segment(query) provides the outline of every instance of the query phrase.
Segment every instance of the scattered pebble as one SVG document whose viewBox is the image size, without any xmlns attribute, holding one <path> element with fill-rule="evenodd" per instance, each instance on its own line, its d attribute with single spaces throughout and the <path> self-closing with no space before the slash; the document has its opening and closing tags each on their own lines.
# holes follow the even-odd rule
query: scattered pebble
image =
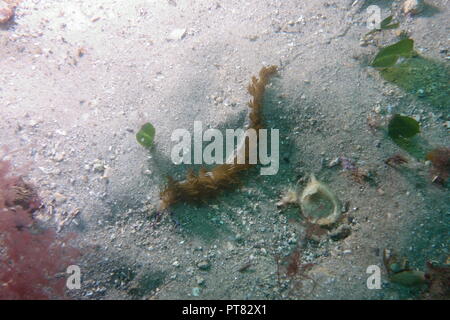
<svg viewBox="0 0 450 320">
<path fill-rule="evenodd" d="M 199 276 L 198 277 L 197 275 L 196 280 L 197 285 L 201 286 L 205 284 L 205 279 Z"/>
<path fill-rule="evenodd" d="M 65 156 L 65 152 L 59 152 L 58 154 L 57 152 L 53 158 L 54 161 L 59 162 L 63 161 Z"/>
<path fill-rule="evenodd" d="M 197 265 L 197 267 L 201 270 L 209 270 L 210 266 L 210 265 L 209 261 L 205 260 L 200 261 Z"/>
<path fill-rule="evenodd" d="M 54 197 L 56 205 L 60 205 L 64 203 L 65 201 L 66 203 L 67 197 L 60 193 L 56 192 L 54 195 Z"/>
<path fill-rule="evenodd" d="M 331 163 L 328 164 L 328 168 L 331 168 L 336 166 L 340 164 L 340 159 L 341 161 L 340 157 L 338 157 L 336 158 L 329 162 Z"/>
<path fill-rule="evenodd" d="M 417 91 L 417 95 L 420 97 L 425 97 L 426 95 L 425 90 L 423 89 L 418 89 Z"/>
<path fill-rule="evenodd" d="M 101 178 L 104 180 L 109 180 L 110 177 L 112 172 L 112 168 L 108 166 L 104 166 L 105 170 L 104 169 L 103 176 Z"/>
<path fill-rule="evenodd" d="M 0 24 L 3 24 L 7 22 L 14 16 L 14 12 L 15 8 L 13 7 L 12 7 L 5 2 L 4 1 L 0 1 Z"/>
<path fill-rule="evenodd" d="M 406 0 L 403 5 L 403 10 L 404 14 L 409 14 L 414 15 L 420 13 L 424 8 L 424 1 L 422 0 Z"/>
<path fill-rule="evenodd" d="M 334 240 L 335 241 L 341 240 L 347 238 L 351 233 L 351 227 L 347 225 L 340 225 L 336 230 L 332 231 L 329 235 L 330 239 Z"/>
<path fill-rule="evenodd" d="M 93 167 L 94 172 L 100 172 L 100 173 L 104 172 L 105 168 L 105 166 L 103 162 L 104 161 L 98 160 L 100 159 L 95 159 L 93 163 L 92 169 Z"/>
<path fill-rule="evenodd" d="M 192 295 L 196 297 L 200 295 L 201 289 L 199 287 L 195 287 L 193 288 L 192 289 Z"/>
<path fill-rule="evenodd" d="M 171 32 L 167 38 L 167 40 L 174 41 L 183 39 L 186 34 L 186 28 L 178 28 L 180 29 L 175 29 Z"/>
</svg>

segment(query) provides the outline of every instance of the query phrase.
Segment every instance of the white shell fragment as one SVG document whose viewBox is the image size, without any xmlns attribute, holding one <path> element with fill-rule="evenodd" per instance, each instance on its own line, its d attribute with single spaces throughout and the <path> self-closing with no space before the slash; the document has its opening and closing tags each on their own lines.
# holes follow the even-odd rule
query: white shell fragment
<svg viewBox="0 0 450 320">
<path fill-rule="evenodd" d="M 169 40 L 174 41 L 183 39 L 186 34 L 186 28 L 182 28 L 178 29 L 175 29 L 171 32 L 167 38 L 167 40 Z"/>
</svg>

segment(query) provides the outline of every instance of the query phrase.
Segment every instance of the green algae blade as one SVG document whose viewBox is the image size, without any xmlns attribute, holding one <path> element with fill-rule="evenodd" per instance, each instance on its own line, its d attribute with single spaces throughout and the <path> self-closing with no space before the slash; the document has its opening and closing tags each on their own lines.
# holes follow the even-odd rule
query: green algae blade
<svg viewBox="0 0 450 320">
<path fill-rule="evenodd" d="M 155 133 L 155 129 L 152 124 L 148 123 L 145 123 L 136 135 L 136 138 L 138 142 L 139 143 L 143 146 L 147 148 L 150 148 L 153 144 Z"/>
<path fill-rule="evenodd" d="M 412 53 L 413 49 L 414 41 L 411 39 L 404 39 L 392 45 L 382 48 L 375 57 L 371 64 L 372 67 L 379 68 L 385 68 L 393 66 L 397 61 L 401 57 L 410 57 Z"/>
</svg>

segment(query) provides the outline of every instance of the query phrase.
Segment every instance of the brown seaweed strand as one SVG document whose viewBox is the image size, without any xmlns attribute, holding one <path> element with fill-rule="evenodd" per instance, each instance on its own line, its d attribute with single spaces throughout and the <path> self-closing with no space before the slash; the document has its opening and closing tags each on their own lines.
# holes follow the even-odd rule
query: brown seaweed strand
<svg viewBox="0 0 450 320">
<path fill-rule="evenodd" d="M 234 187 L 240 184 L 238 175 L 241 171 L 246 170 L 253 166 L 249 161 L 249 150 L 248 139 L 246 139 L 244 147 L 245 149 L 245 163 L 241 164 L 237 163 L 237 151 L 232 163 L 227 163 L 215 166 L 209 171 L 202 167 L 197 176 L 191 168 L 187 174 L 186 179 L 182 181 L 175 181 L 172 177 L 168 177 L 168 183 L 166 188 L 160 193 L 161 201 L 161 210 L 165 210 L 172 205 L 178 202 L 203 202 L 216 196 L 224 190 Z M 263 126 L 263 119 L 262 114 L 263 100 L 266 86 L 270 78 L 277 70 L 276 66 L 262 67 L 259 73 L 259 78 L 253 77 L 247 89 L 252 98 L 248 104 L 250 109 L 249 120 L 249 128 L 255 129 L 257 134 Z"/>
</svg>

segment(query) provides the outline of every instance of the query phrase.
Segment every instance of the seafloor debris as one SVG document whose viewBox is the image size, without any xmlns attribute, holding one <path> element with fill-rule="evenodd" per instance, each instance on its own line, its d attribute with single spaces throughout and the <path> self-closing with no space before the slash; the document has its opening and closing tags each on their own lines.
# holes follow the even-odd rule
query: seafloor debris
<svg viewBox="0 0 450 320">
<path fill-rule="evenodd" d="M 371 174 L 368 169 L 356 167 L 358 168 L 356 168 L 352 170 L 350 170 L 346 172 L 354 181 L 360 184 L 362 184 L 367 181 L 370 180 L 371 176 Z"/>
<path fill-rule="evenodd" d="M 317 224 L 310 222 L 307 218 L 303 224 L 305 229 L 305 233 L 304 236 L 306 240 L 312 240 L 318 242 L 320 242 L 324 237 L 324 236 L 328 234 L 328 230 L 321 226 Z"/>
<path fill-rule="evenodd" d="M 432 165 L 431 173 L 433 177 L 432 181 L 441 184 L 445 184 L 450 174 L 450 148 L 444 147 L 440 147 L 442 148 L 437 148 L 428 153 L 426 157 L 427 160 L 431 161 Z"/>
<path fill-rule="evenodd" d="M 241 171 L 246 170 L 255 165 L 250 164 L 249 158 L 250 156 L 248 139 L 246 139 L 243 147 L 236 152 L 233 163 L 227 163 L 216 166 L 209 171 L 202 167 L 197 176 L 192 169 L 188 172 L 186 180 L 180 181 L 176 181 L 169 176 L 167 188 L 161 192 L 161 204 L 160 209 L 163 210 L 180 201 L 191 202 L 200 202 L 216 196 L 225 189 L 234 187 L 238 185 L 239 181 L 238 177 Z M 263 126 L 262 112 L 265 89 L 270 77 L 276 72 L 277 66 L 271 66 L 269 67 L 263 67 L 259 73 L 259 79 L 253 76 L 251 84 L 247 87 L 248 91 L 253 98 L 248 104 L 250 111 L 249 118 L 250 120 L 249 129 L 256 129 L 257 134 Z M 241 164 L 236 161 L 241 152 L 245 152 L 245 163 Z"/>
<path fill-rule="evenodd" d="M 439 264 L 438 262 L 430 261 L 426 262 L 426 272 L 410 269 L 409 264 L 407 259 L 399 256 L 388 249 L 385 249 L 383 253 L 383 261 L 391 282 L 399 284 L 408 287 L 420 287 L 424 290 L 421 294 L 421 299 L 450 299 L 450 265 L 447 260 L 444 264 Z"/>
<path fill-rule="evenodd" d="M 408 161 L 404 156 L 403 156 L 399 154 L 396 154 L 392 156 L 385 160 L 385 164 L 390 165 L 388 166 L 394 167 L 402 165 L 409 162 Z"/>
<path fill-rule="evenodd" d="M 23 209 L 28 210 L 32 213 L 36 210 L 41 206 L 41 202 L 36 192 L 32 186 L 24 182 L 22 178 L 19 178 L 18 183 L 10 188 L 14 193 L 13 203 L 9 205 L 20 205 Z"/>
<path fill-rule="evenodd" d="M 328 226 L 334 224 L 339 219 L 341 212 L 340 208 L 341 208 L 339 200 L 333 192 L 329 188 L 329 187 L 317 180 L 312 174 L 310 180 L 306 187 L 303 191 L 299 200 L 301 205 L 302 213 L 305 217 L 310 219 L 312 223 L 315 223 L 321 226 Z"/>
<path fill-rule="evenodd" d="M 184 38 L 186 34 L 186 28 L 177 28 L 179 29 L 174 29 L 169 35 L 167 38 L 167 40 L 173 41 L 180 40 Z"/>
<path fill-rule="evenodd" d="M 297 191 L 293 190 L 294 189 L 290 189 L 283 193 L 281 200 L 276 203 L 277 207 L 282 207 L 286 206 L 290 204 L 294 204 L 298 203 L 299 199 Z"/>
<path fill-rule="evenodd" d="M 302 263 L 302 257 L 304 248 L 303 245 L 298 245 L 290 254 L 282 258 L 276 254 L 275 260 L 277 267 L 276 271 L 277 275 L 278 285 L 281 286 L 281 280 L 287 278 L 293 280 L 291 289 L 302 289 L 302 280 L 309 280 L 313 282 L 313 286 L 311 292 L 313 292 L 317 284 L 313 278 L 308 275 L 309 271 L 316 265 L 312 263 Z"/>
<path fill-rule="evenodd" d="M 309 229 L 309 225 L 314 225 L 319 228 L 322 226 L 330 226 L 337 222 L 341 213 L 341 207 L 340 202 L 334 193 L 329 188 L 329 187 L 317 180 L 313 174 L 312 174 L 309 182 L 301 194 L 299 194 L 296 190 L 290 189 L 282 195 L 281 200 L 277 204 L 278 207 L 283 207 L 289 204 L 296 204 L 301 206 L 301 213 L 305 220 L 307 229 Z"/>
<path fill-rule="evenodd" d="M 394 253 L 389 249 L 385 249 L 383 253 L 383 260 L 384 264 L 389 276 L 389 280 L 394 283 L 409 287 L 418 286 L 425 284 L 425 274 L 423 271 L 415 270 L 410 269 L 408 260 L 404 257 L 401 257 Z"/>
<path fill-rule="evenodd" d="M 348 175 L 353 180 L 358 183 L 361 184 L 371 179 L 371 173 L 368 169 L 364 168 L 357 167 L 355 164 L 353 160 L 345 157 L 340 157 L 336 160 L 333 160 L 337 163 L 332 165 L 334 165 L 341 164 L 344 174 Z"/>
<path fill-rule="evenodd" d="M 424 296 L 425 299 L 443 299 L 450 300 L 450 264 L 439 265 L 438 263 L 434 262 L 427 262 L 427 271 L 425 275 L 426 280 L 428 285 L 428 289 Z"/>
<path fill-rule="evenodd" d="M 380 115 L 378 114 L 370 114 L 372 115 L 368 115 L 366 121 L 368 126 L 372 132 L 372 133 L 379 129 L 381 127 L 382 123 L 382 119 Z"/>
<path fill-rule="evenodd" d="M 352 230 L 350 226 L 346 224 L 342 224 L 335 230 L 329 234 L 330 239 L 334 241 L 338 241 L 346 238 L 351 235 Z"/>
</svg>

